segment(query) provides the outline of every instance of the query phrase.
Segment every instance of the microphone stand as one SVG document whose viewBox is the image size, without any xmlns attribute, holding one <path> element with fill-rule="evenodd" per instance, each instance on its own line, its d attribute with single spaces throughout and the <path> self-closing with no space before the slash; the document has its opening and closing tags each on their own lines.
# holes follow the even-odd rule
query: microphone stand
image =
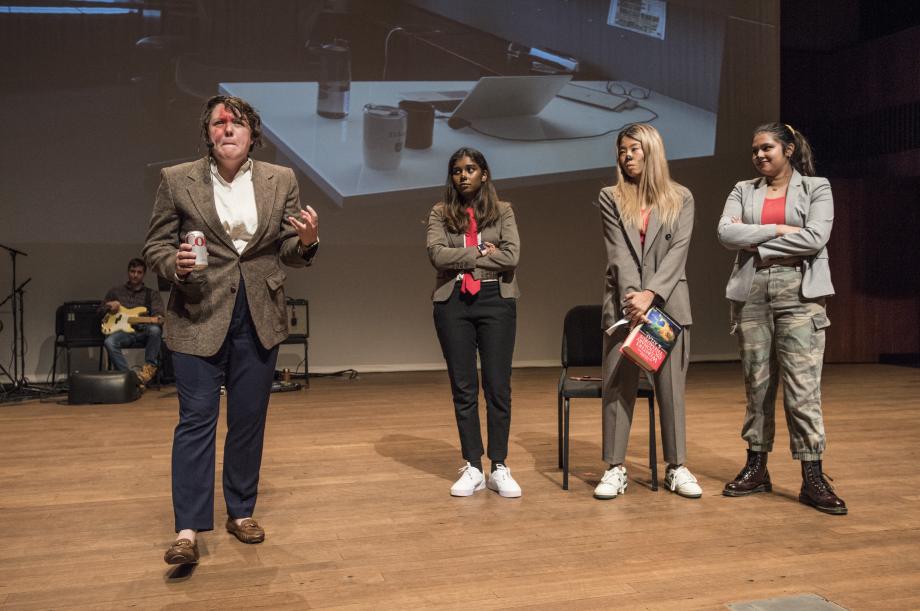
<svg viewBox="0 0 920 611">
<path fill-rule="evenodd" d="M 12 387 L 15 387 L 16 381 L 7 368 L 0 362 L 0 374 L 10 380 Z M 8 393 L 7 384 L 3 382 L 0 382 L 0 401 L 1 403 Z M 0 303 L 1 306 L 10 299 L 8 298 Z M 2 323 L 0 323 L 0 331 L 2 331 Z"/>
<path fill-rule="evenodd" d="M 12 299 L 13 325 L 13 375 L 0 363 L 0 369 L 12 383 L 12 388 L 8 389 L 3 386 L 2 388 L 4 397 L 9 392 L 15 392 L 19 390 L 19 340 L 18 333 L 19 329 L 17 319 L 18 315 L 17 308 L 18 300 L 15 298 L 19 291 L 15 288 L 0 304 L 0 308 Z"/>
<path fill-rule="evenodd" d="M 17 384 L 20 394 L 43 394 L 44 390 L 31 385 L 25 375 L 25 345 L 24 322 L 24 287 L 33 279 L 30 277 L 20 284 L 16 289 L 16 301 L 18 305 L 18 331 L 19 349 L 18 351 L 19 363 L 18 367 L 13 368 L 19 373 Z"/>
<path fill-rule="evenodd" d="M 24 310 L 23 288 L 32 280 L 29 278 L 17 287 L 17 255 L 29 256 L 24 252 L 0 243 L 0 248 L 9 252 L 12 264 L 12 292 L 0 303 L 0 307 L 8 301 L 12 300 L 13 323 L 13 375 L 0 365 L 3 372 L 12 382 L 12 388 L 8 391 L 4 388 L 2 401 L 28 398 L 40 394 L 45 394 L 45 390 L 30 385 L 25 377 Z"/>
<path fill-rule="evenodd" d="M 19 361 L 19 356 L 18 356 L 20 345 L 16 291 L 17 285 L 16 273 L 17 267 L 17 255 L 28 256 L 25 252 L 0 244 L 0 248 L 4 249 L 9 252 L 12 264 L 12 273 L 11 282 L 12 288 L 11 293 L 0 303 L 0 307 L 12 298 L 13 302 L 12 304 L 13 320 L 13 375 L 9 376 L 9 373 L 4 370 L 10 378 L 13 384 L 13 392 L 18 391 L 20 386 Z"/>
</svg>

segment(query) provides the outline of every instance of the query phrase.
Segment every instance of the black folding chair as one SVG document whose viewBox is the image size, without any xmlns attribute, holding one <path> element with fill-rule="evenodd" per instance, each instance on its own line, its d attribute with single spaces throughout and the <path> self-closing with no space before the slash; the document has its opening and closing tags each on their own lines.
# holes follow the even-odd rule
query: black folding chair
<svg viewBox="0 0 920 611">
<path fill-rule="evenodd" d="M 66 366 L 68 378 L 72 372 L 71 365 L 71 348 L 99 347 L 99 369 L 102 370 L 104 337 L 99 327 L 99 321 L 98 308 L 101 302 L 97 301 L 77 301 L 67 302 L 57 307 L 55 314 L 55 337 L 51 381 L 53 388 L 56 384 L 59 354 L 61 349 L 65 349 Z"/>
<path fill-rule="evenodd" d="M 602 395 L 602 382 L 595 380 L 576 380 L 568 376 L 568 367 L 601 367 L 603 350 L 603 332 L 601 328 L 602 309 L 600 305 L 582 305 L 574 307 L 567 312 L 564 322 L 561 356 L 562 368 L 558 388 L 557 406 L 559 467 L 563 470 L 563 489 L 568 490 L 569 454 L 569 428 L 570 400 L 577 398 L 601 399 Z M 644 375 L 640 375 L 637 397 L 648 399 L 649 413 L 649 462 L 651 473 L 651 489 L 657 492 L 658 486 L 654 399 L 654 390 Z"/>
</svg>

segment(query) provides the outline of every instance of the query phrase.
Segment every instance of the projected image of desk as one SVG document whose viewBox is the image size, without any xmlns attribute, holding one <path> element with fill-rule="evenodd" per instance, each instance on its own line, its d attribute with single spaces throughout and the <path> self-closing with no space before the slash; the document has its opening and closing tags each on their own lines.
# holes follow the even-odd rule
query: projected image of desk
<svg viewBox="0 0 920 611">
<path fill-rule="evenodd" d="M 444 163 L 460 146 L 473 146 L 483 151 L 496 171 L 493 177 L 503 189 L 596 178 L 608 181 L 615 161 L 614 146 L 617 132 L 628 123 L 643 122 L 657 115 L 652 124 L 662 133 L 670 160 L 710 156 L 714 153 L 717 114 L 652 91 L 636 108 L 620 112 L 555 96 L 537 117 L 547 139 L 533 138 L 535 125 L 529 124 L 526 141 L 515 140 L 514 126 L 507 120 L 493 119 L 452 130 L 444 119 L 435 120 L 432 148 L 421 150 L 403 149 L 399 167 L 392 171 L 379 171 L 364 167 L 362 148 L 364 103 L 395 105 L 409 92 L 430 91 L 470 91 L 476 82 L 456 81 L 352 82 L 349 115 L 344 119 L 328 119 L 316 115 L 317 84 L 313 82 L 291 83 L 221 83 L 222 94 L 240 96 L 254 105 L 261 113 L 264 135 L 276 148 L 283 162 L 294 166 L 339 206 L 437 199 L 443 189 Z M 578 84 L 603 91 L 607 81 L 583 81 Z M 586 137 L 608 131 L 604 136 Z M 627 90 L 635 85 L 623 83 Z"/>
</svg>

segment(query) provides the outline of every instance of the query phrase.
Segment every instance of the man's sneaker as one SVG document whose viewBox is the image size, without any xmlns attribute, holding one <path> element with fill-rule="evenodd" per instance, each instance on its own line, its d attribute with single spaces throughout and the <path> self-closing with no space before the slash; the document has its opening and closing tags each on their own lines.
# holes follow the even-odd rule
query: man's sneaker
<svg viewBox="0 0 920 611">
<path fill-rule="evenodd" d="M 465 466 L 459 469 L 460 477 L 452 486 L 450 492 L 451 496 L 462 496 L 460 497 L 471 496 L 475 492 L 485 488 L 485 479 L 482 472 L 467 462 Z"/>
<path fill-rule="evenodd" d="M 697 480 L 684 465 L 676 467 L 669 466 L 665 476 L 665 487 L 672 492 L 687 498 L 700 498 L 702 495 L 702 490 L 697 481 Z"/>
<path fill-rule="evenodd" d="M 619 465 L 613 467 L 606 471 L 594 491 L 594 497 L 601 500 L 613 499 L 620 494 L 625 493 L 627 486 L 627 473 L 625 467 Z"/>
<path fill-rule="evenodd" d="M 509 469 L 504 465 L 499 464 L 489 476 L 487 487 L 491 490 L 498 492 L 500 496 L 508 498 L 516 498 L 521 496 L 522 492 L 520 487 L 513 478 Z"/>
</svg>

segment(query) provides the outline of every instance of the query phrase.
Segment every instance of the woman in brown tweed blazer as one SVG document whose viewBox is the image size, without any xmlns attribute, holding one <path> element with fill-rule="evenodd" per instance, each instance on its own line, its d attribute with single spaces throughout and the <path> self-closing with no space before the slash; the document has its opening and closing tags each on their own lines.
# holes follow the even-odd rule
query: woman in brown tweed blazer
<svg viewBox="0 0 920 611">
<path fill-rule="evenodd" d="M 224 445 L 223 488 L 228 517 L 224 528 L 243 543 L 260 543 L 266 534 L 254 519 L 267 409 L 279 343 L 288 335 L 282 263 L 295 268 L 309 265 L 318 248 L 318 219 L 312 208 L 301 209 L 297 181 L 291 169 L 250 159 L 250 151 L 260 143 L 261 122 L 258 114 L 247 102 L 231 96 L 216 96 L 208 101 L 201 116 L 201 133 L 209 152 L 203 159 L 163 169 L 143 253 L 152 270 L 172 282 L 165 323 L 165 340 L 172 352 L 179 400 L 179 421 L 175 430 L 172 455 L 172 482 L 176 537 L 164 556 L 168 564 L 194 563 L 199 557 L 196 533 L 213 529 L 216 430 L 222 384 L 227 389 L 227 437 Z M 184 239 L 190 231 L 202 231 L 207 241 L 208 267 L 196 268 L 196 256 Z"/>
</svg>

